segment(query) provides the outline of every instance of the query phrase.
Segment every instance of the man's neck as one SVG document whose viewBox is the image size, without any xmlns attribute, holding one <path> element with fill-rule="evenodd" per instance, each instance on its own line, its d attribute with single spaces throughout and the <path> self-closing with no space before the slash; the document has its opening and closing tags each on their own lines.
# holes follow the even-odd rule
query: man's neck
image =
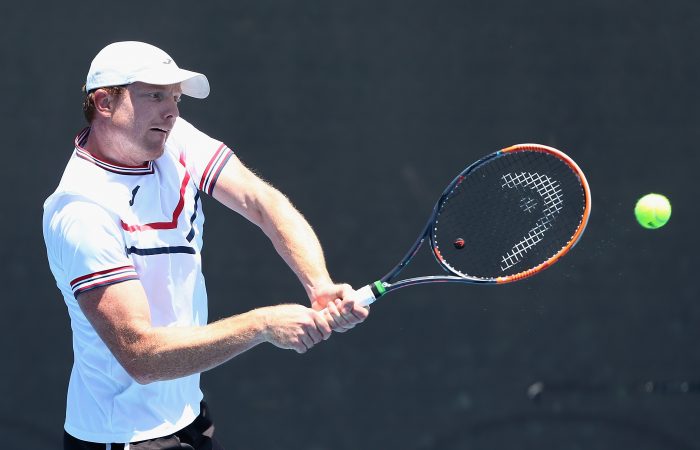
<svg viewBox="0 0 700 450">
<path fill-rule="evenodd" d="M 123 140 L 119 139 L 102 124 L 95 122 L 91 124 L 89 133 L 84 148 L 87 151 L 93 156 L 105 162 L 122 166 L 139 166 L 143 164 L 143 161 L 133 161 L 127 157 L 130 152 L 123 148 Z"/>
</svg>

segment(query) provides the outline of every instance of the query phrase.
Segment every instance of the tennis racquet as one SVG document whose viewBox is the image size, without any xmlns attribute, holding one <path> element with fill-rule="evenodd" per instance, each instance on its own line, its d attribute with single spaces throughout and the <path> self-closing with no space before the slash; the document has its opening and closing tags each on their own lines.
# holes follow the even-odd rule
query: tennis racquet
<svg viewBox="0 0 700 450">
<path fill-rule="evenodd" d="M 556 262 L 578 242 L 586 226 L 591 210 L 591 196 L 586 178 L 576 163 L 561 151 L 540 144 L 519 144 L 501 150 L 486 156 L 465 168 L 445 189 L 436 204 L 421 234 L 400 262 L 382 278 L 357 290 L 356 303 L 365 307 L 394 290 L 419 284 L 441 282 L 456 282 L 478 284 L 503 284 L 533 276 Z M 395 280 L 427 239 L 435 259 L 443 270 L 443 274 Z"/>
</svg>

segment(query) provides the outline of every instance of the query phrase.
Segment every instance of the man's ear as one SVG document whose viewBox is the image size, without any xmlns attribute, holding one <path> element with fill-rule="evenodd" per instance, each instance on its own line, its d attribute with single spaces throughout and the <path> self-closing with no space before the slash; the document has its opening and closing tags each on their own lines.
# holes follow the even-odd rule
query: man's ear
<svg viewBox="0 0 700 450">
<path fill-rule="evenodd" d="M 111 117 L 114 110 L 116 99 L 105 90 L 103 89 L 97 89 L 93 94 L 94 102 L 96 113 L 106 117 Z"/>
</svg>

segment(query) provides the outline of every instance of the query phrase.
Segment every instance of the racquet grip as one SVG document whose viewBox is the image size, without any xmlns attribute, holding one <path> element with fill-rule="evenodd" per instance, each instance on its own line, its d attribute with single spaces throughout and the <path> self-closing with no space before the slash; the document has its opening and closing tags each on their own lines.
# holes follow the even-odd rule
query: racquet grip
<svg viewBox="0 0 700 450">
<path fill-rule="evenodd" d="M 377 299 L 372 290 L 371 285 L 367 285 L 356 291 L 354 300 L 357 305 L 364 307 L 369 305 L 373 303 Z M 319 313 L 325 316 L 328 311 L 328 308 L 323 308 L 325 309 L 319 311 Z"/>
<path fill-rule="evenodd" d="M 372 289 L 371 285 L 367 285 L 362 288 L 356 291 L 357 297 L 354 299 L 355 303 L 363 307 L 367 306 L 373 303 L 376 299 Z"/>
</svg>

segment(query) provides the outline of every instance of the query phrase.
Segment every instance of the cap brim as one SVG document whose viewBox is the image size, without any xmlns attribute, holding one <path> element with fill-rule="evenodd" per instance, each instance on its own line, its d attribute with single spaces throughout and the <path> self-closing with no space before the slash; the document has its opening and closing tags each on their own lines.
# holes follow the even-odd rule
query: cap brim
<svg viewBox="0 0 700 450">
<path fill-rule="evenodd" d="M 167 85 L 179 83 L 183 94 L 196 98 L 202 99 L 207 97 L 211 91 L 207 77 L 203 74 L 183 69 L 178 68 L 169 70 L 155 71 L 146 71 L 139 74 L 133 81 L 138 81 L 151 84 L 160 85 Z"/>
</svg>

